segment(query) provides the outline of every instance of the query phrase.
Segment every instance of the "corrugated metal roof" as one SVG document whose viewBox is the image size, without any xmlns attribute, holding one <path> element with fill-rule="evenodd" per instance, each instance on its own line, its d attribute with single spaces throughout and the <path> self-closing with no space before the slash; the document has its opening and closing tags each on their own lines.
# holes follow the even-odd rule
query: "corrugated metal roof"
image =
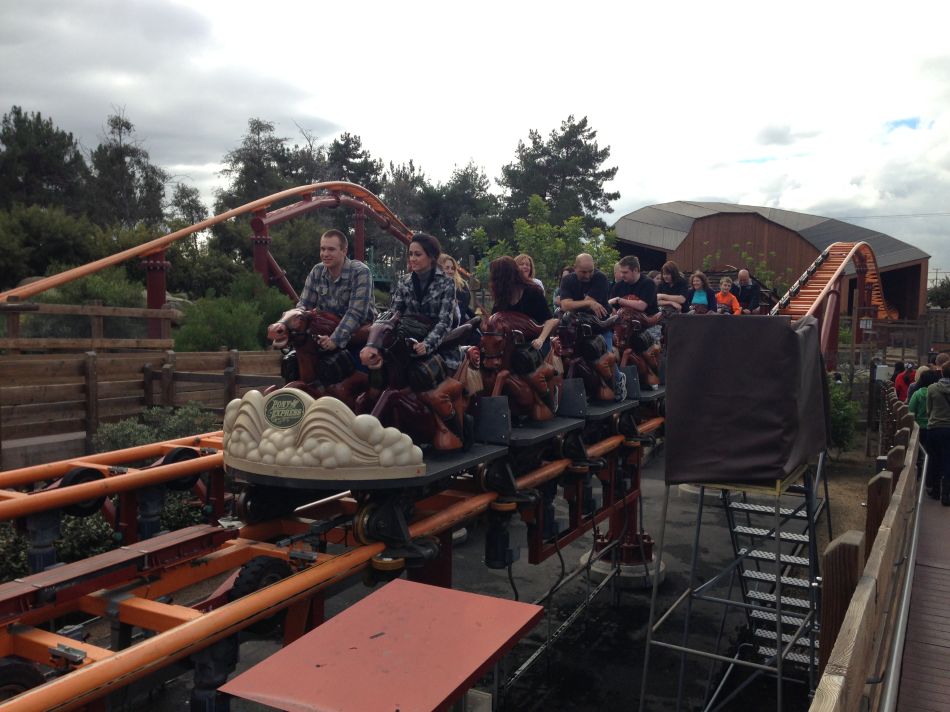
<svg viewBox="0 0 950 712">
<path fill-rule="evenodd" d="M 671 252 L 678 248 L 689 232 L 695 219 L 721 213 L 757 213 L 768 220 L 798 233 L 818 250 L 823 250 L 832 243 L 866 241 L 874 250 L 879 268 L 930 258 L 928 254 L 913 246 L 889 235 L 831 218 L 773 208 L 714 202 L 676 201 L 644 207 L 621 217 L 614 225 L 619 239 Z"/>
</svg>

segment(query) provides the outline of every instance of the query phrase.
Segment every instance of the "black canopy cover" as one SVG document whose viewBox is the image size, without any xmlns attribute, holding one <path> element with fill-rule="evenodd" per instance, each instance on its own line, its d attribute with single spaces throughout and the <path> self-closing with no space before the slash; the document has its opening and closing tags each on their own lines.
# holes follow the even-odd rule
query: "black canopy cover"
<svg viewBox="0 0 950 712">
<path fill-rule="evenodd" d="M 713 315 L 680 315 L 669 319 L 667 335 L 668 363 L 666 373 L 666 436 L 665 479 L 667 484 L 771 483 L 786 476 L 825 449 L 828 441 L 827 386 L 820 351 L 819 326 L 815 317 L 802 318 L 792 326 L 789 317 Z"/>
</svg>

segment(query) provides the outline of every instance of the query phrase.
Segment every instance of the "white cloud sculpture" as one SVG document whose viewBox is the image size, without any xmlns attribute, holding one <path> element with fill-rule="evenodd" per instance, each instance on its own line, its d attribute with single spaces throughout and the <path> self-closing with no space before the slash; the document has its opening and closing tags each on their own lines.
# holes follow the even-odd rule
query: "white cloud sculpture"
<svg viewBox="0 0 950 712">
<path fill-rule="evenodd" d="M 241 398 L 233 400 L 226 406 L 224 424 L 224 462 L 226 466 L 252 473 L 302 479 L 344 481 L 372 477 L 384 480 L 425 474 L 421 448 L 413 444 L 409 436 L 392 427 L 384 427 L 376 417 L 367 414 L 355 415 L 344 403 L 332 397 L 314 398 L 299 389 L 284 388 L 263 396 L 259 391 L 250 391 Z"/>
</svg>

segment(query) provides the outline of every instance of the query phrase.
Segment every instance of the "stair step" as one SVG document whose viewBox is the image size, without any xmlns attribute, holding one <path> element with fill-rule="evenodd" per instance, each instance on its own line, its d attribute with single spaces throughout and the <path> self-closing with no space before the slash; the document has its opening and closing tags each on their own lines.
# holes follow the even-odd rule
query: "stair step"
<svg viewBox="0 0 950 712">
<path fill-rule="evenodd" d="M 783 596 L 782 601 L 783 609 L 794 608 L 809 610 L 812 608 L 809 600 L 805 599 Z M 760 591 L 750 591 L 747 592 L 747 598 L 756 602 L 769 604 L 774 606 L 776 601 L 776 595 Z"/>
<path fill-rule="evenodd" d="M 741 548 L 738 553 L 739 556 L 744 556 L 749 559 L 761 561 L 776 562 L 776 556 L 774 552 L 758 550 L 749 550 L 745 548 Z M 808 567 L 809 565 L 809 557 L 795 556 L 787 554 L 781 554 L 781 563 L 785 565 Z"/>
<path fill-rule="evenodd" d="M 774 506 L 755 504 L 743 502 L 730 502 L 728 506 L 735 511 L 740 511 L 761 514 L 766 514 L 774 516 L 775 510 Z M 807 519 L 807 514 L 804 509 L 794 510 L 790 508 L 780 508 L 780 513 L 782 517 L 792 517 L 796 519 Z"/>
<path fill-rule="evenodd" d="M 744 570 L 741 575 L 746 579 L 774 584 L 776 580 L 775 575 L 770 573 L 751 570 Z M 810 582 L 805 579 L 783 576 L 781 580 L 783 587 L 790 587 L 808 589 L 810 588 Z"/>
<path fill-rule="evenodd" d="M 776 614 L 770 611 L 752 610 L 750 616 L 752 619 L 774 623 L 776 619 Z M 792 626 L 796 628 L 802 624 L 804 619 L 794 615 L 782 614 L 782 624 Z"/>
<path fill-rule="evenodd" d="M 792 662 L 806 666 L 810 663 L 817 664 L 817 660 L 813 659 L 809 655 L 790 652 L 785 657 L 785 662 Z M 766 660 L 773 658 L 776 654 L 776 649 L 763 646 L 758 648 L 757 647 L 757 652 Z"/>
<path fill-rule="evenodd" d="M 754 637 L 769 641 L 773 646 L 775 639 L 775 630 L 757 628 L 754 631 Z M 813 647 L 816 651 L 818 648 L 818 643 L 817 636 L 812 646 L 807 635 L 803 635 L 795 642 L 795 647 L 803 648 L 807 649 Z M 793 637 L 791 633 L 783 633 L 782 638 L 783 646 L 789 643 Z"/>
<path fill-rule="evenodd" d="M 736 526 L 734 530 L 737 534 L 753 537 L 774 539 L 774 535 L 771 534 L 772 529 L 744 526 Z M 808 543 L 809 539 L 808 534 L 799 534 L 791 532 L 783 532 L 780 533 L 782 541 L 798 543 Z"/>
</svg>

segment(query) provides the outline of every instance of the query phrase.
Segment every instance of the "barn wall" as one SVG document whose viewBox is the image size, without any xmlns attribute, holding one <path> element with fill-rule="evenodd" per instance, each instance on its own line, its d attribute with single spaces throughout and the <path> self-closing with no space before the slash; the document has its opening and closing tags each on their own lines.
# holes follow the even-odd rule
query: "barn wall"
<svg viewBox="0 0 950 712">
<path fill-rule="evenodd" d="M 700 269 L 707 255 L 715 255 L 718 250 L 720 255 L 712 260 L 712 266 L 733 265 L 741 269 L 747 265 L 740 253 L 750 253 L 755 259 L 764 260 L 776 274 L 780 282 L 787 284 L 797 278 L 806 266 L 812 262 L 819 254 L 815 248 L 795 232 L 771 222 L 757 214 L 730 214 L 724 213 L 696 219 L 690 232 L 671 258 L 684 270 Z"/>
</svg>

